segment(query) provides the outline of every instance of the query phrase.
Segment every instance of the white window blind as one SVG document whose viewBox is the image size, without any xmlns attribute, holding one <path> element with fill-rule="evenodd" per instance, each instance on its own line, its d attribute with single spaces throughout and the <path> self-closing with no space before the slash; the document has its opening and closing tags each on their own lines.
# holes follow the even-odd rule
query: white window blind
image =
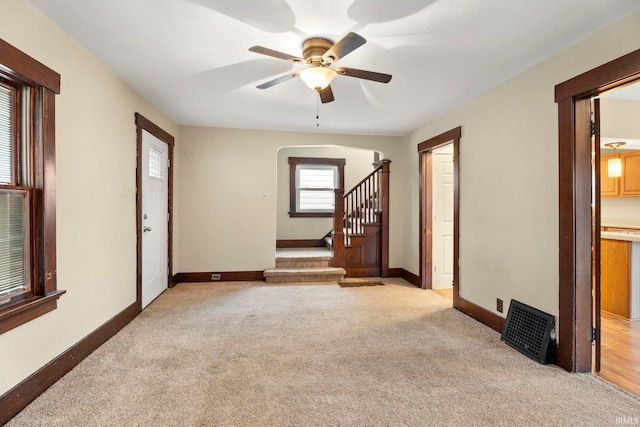
<svg viewBox="0 0 640 427">
<path fill-rule="evenodd" d="M 337 176 L 338 170 L 336 166 L 316 165 L 298 165 L 296 169 L 297 173 L 296 180 L 298 211 L 311 211 L 315 212 L 322 211 L 327 211 L 329 212 L 334 210 L 334 190 L 337 184 Z"/>
<path fill-rule="evenodd" d="M 163 161 L 163 153 L 160 151 L 150 146 L 149 153 L 149 176 L 152 178 L 163 179 L 163 167 L 162 169 Z"/>
<path fill-rule="evenodd" d="M 29 240 L 27 235 L 28 225 L 28 217 L 29 195 L 28 191 L 16 190 L 12 191 L 0 190 L 0 301 L 15 293 L 28 289 L 28 268 L 27 245 Z"/>
<path fill-rule="evenodd" d="M 12 184 L 13 180 L 14 136 L 13 137 L 14 109 L 14 93 L 13 89 L 0 85 L 0 184 Z"/>
</svg>

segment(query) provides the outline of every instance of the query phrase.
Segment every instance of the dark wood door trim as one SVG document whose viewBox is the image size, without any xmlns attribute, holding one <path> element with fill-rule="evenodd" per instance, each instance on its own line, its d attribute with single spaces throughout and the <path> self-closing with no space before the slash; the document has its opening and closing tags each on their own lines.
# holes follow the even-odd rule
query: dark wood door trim
<svg viewBox="0 0 640 427">
<path fill-rule="evenodd" d="M 602 272 L 601 259 L 602 254 L 601 241 L 601 182 L 600 178 L 601 170 L 601 157 L 600 148 L 601 144 L 600 123 L 600 99 L 592 99 L 592 112 L 595 132 L 593 144 L 594 158 L 593 162 L 594 178 L 593 180 L 595 200 L 592 204 L 593 213 L 592 236 L 594 242 L 593 247 L 592 267 L 593 275 L 593 320 L 594 326 L 599 332 L 601 329 L 601 283 Z M 593 368 L 594 372 L 599 372 L 601 364 L 601 340 L 598 338 L 595 343 L 595 355 Z"/>
<path fill-rule="evenodd" d="M 168 287 L 174 286 L 172 273 L 173 255 L 173 183 L 174 149 L 175 142 L 174 137 L 147 119 L 139 113 L 135 113 L 135 121 L 137 130 L 136 151 L 136 221 L 137 251 L 136 260 L 137 270 L 136 274 L 137 300 L 137 304 L 140 311 L 142 310 L 142 222 L 142 157 L 141 153 L 142 143 L 142 132 L 146 131 L 150 133 L 160 140 L 167 144 L 168 148 L 169 171 L 168 174 L 168 204 L 167 208 L 168 216 L 168 241 L 167 245 L 168 257 Z"/>
<path fill-rule="evenodd" d="M 433 264 L 432 257 L 426 255 L 432 253 L 433 242 L 432 235 L 432 225 L 433 206 L 431 194 L 433 189 L 432 182 L 433 155 L 431 150 L 427 150 L 420 153 L 419 164 L 421 176 L 419 185 L 420 185 L 420 261 L 419 275 L 421 284 L 420 287 L 424 289 L 432 289 L 433 269 Z"/>
<path fill-rule="evenodd" d="M 559 84 L 555 88 L 555 99 L 558 104 L 559 142 L 559 304 L 558 327 L 558 364 L 566 370 L 574 372 L 587 372 L 591 370 L 592 361 L 590 333 L 592 322 L 592 234 L 593 218 L 591 204 L 592 178 L 590 116 L 590 98 L 608 90 L 640 80 L 640 49 L 628 54 Z"/>
<path fill-rule="evenodd" d="M 449 144 L 453 144 L 454 152 L 454 242 L 453 267 L 454 271 L 453 288 L 453 304 L 457 309 L 459 305 L 459 200 L 459 160 L 461 131 L 461 127 L 457 127 L 451 130 L 423 142 L 418 145 L 418 153 L 420 157 L 419 180 L 419 200 L 420 211 L 419 216 L 420 228 L 419 257 L 420 263 L 419 270 L 420 284 L 425 283 L 424 275 L 430 275 L 431 272 L 423 271 L 424 259 L 428 254 L 424 254 L 425 238 L 430 239 L 430 228 L 428 234 L 422 232 L 430 226 L 430 221 L 424 219 L 431 206 L 431 191 L 429 187 L 431 182 L 428 175 L 424 177 L 425 172 L 428 174 L 431 170 L 427 166 L 429 162 L 431 152 L 436 149 Z M 426 188 L 423 184 L 426 178 L 427 181 Z M 424 208 L 427 207 L 426 213 Z"/>
</svg>

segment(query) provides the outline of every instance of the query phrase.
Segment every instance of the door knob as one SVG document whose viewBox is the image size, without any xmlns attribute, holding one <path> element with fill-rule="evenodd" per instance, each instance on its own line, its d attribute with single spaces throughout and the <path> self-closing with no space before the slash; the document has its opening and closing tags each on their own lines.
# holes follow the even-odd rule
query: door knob
<svg viewBox="0 0 640 427">
<path fill-rule="evenodd" d="M 145 226 L 144 228 L 143 226 L 143 232 L 151 231 L 152 230 L 151 227 L 149 227 Z"/>
</svg>

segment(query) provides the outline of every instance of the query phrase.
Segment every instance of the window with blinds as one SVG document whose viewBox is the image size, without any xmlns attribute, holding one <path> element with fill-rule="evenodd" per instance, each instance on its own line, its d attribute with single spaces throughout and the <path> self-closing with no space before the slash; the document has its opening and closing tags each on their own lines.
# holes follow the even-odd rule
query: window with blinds
<svg viewBox="0 0 640 427">
<path fill-rule="evenodd" d="M 9 300 L 13 296 L 30 289 L 28 273 L 29 255 L 28 251 L 29 209 L 29 190 L 24 188 L 16 187 L 17 180 L 15 168 L 16 163 L 15 108 L 16 87 L 0 84 L 0 304 Z"/>
<path fill-rule="evenodd" d="M 25 190 L 6 190 L 0 189 L 0 303 L 19 293 L 29 290 L 28 269 L 28 260 L 27 243 L 29 242 L 28 233 L 29 192 Z"/>
<path fill-rule="evenodd" d="M 55 96 L 60 93 L 60 75 L 40 62 L 0 39 L 0 335 L 56 309 L 58 300 L 66 291 L 57 289 L 56 249 L 55 148 Z"/>
<path fill-rule="evenodd" d="M 15 120 L 14 116 L 15 92 L 14 88 L 0 84 L 0 184 L 14 184 L 14 128 L 13 124 Z"/>
<path fill-rule="evenodd" d="M 334 190 L 337 185 L 337 178 L 338 170 L 337 166 L 321 165 L 297 165 L 296 183 L 297 199 L 298 204 L 297 209 L 300 212 L 310 211 L 313 212 L 332 212 L 334 209 Z"/>
<path fill-rule="evenodd" d="M 290 169 L 289 178 L 290 197 L 289 212 L 289 217 L 324 218 L 332 217 L 335 209 L 335 189 L 344 188 L 344 171 L 345 159 L 331 158 L 289 157 L 288 161 Z"/>
</svg>

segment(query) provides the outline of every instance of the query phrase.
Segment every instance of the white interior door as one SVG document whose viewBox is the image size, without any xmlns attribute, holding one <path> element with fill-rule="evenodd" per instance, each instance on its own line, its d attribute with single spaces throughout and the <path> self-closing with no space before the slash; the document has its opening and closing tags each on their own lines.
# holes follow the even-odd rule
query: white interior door
<svg viewBox="0 0 640 427">
<path fill-rule="evenodd" d="M 169 150 L 168 145 L 145 130 L 142 130 L 142 190 L 142 286 L 142 307 L 144 308 L 165 290 L 168 286 L 168 154 Z"/>
<path fill-rule="evenodd" d="M 433 169 L 432 177 L 433 181 L 432 194 L 433 205 L 432 214 L 432 263 L 433 267 L 432 278 L 432 288 L 450 288 L 453 284 L 453 249 L 454 199 L 453 195 L 454 179 L 453 145 L 451 144 L 438 150 L 434 150 L 432 159 Z"/>
</svg>

